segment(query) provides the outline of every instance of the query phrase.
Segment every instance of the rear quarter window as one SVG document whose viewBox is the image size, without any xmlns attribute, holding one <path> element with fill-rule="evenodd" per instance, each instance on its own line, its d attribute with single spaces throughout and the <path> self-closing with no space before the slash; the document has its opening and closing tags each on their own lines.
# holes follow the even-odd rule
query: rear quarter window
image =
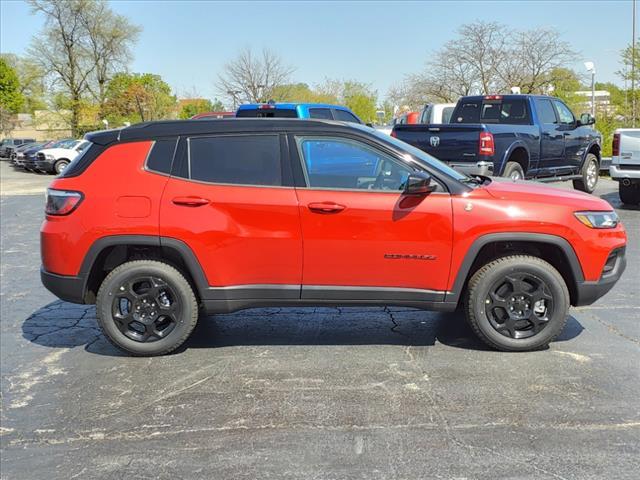
<svg viewBox="0 0 640 480">
<path fill-rule="evenodd" d="M 147 169 L 153 171 L 161 173 L 168 174 L 171 172 L 171 168 L 177 144 L 177 138 L 171 139 L 163 139 L 155 141 L 149 153 L 146 164 Z"/>
</svg>

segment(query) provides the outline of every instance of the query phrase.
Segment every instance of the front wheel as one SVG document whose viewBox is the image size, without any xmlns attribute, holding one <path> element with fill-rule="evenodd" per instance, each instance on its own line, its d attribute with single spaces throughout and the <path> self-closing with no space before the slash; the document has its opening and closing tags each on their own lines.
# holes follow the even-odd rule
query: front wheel
<svg viewBox="0 0 640 480">
<path fill-rule="evenodd" d="M 588 153 L 581 171 L 581 178 L 579 179 L 573 180 L 573 188 L 590 194 L 595 190 L 599 176 L 599 165 L 597 156 L 591 153 Z"/>
<path fill-rule="evenodd" d="M 629 205 L 640 205 L 640 183 L 631 183 L 625 186 L 620 180 L 619 185 L 619 195 L 622 203 Z"/>
<path fill-rule="evenodd" d="M 174 350 L 184 343 L 195 327 L 198 317 L 198 304 L 191 285 L 177 269 L 163 262 L 146 260 L 126 262 L 114 269 L 105 279 L 99 289 L 96 302 L 98 323 L 108 340 L 117 347 L 137 356 L 149 356 L 166 354 Z"/>
<path fill-rule="evenodd" d="M 537 257 L 522 255 L 515 255 L 497 259 L 480 268 L 469 281 L 464 306 L 469 324 L 480 339 L 491 347 L 505 351 L 529 351 L 545 347 L 558 336 L 564 327 L 570 302 L 568 290 L 563 278 L 557 270 L 547 262 Z"/>
</svg>

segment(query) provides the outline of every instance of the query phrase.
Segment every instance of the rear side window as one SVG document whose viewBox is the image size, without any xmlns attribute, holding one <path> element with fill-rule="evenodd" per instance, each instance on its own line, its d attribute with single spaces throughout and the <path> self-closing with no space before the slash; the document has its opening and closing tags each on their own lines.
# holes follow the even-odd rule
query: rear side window
<svg viewBox="0 0 640 480">
<path fill-rule="evenodd" d="M 146 165 L 147 169 L 158 172 L 168 174 L 171 172 L 171 167 L 176 147 L 177 139 L 168 139 L 156 140 L 149 154 Z"/>
<path fill-rule="evenodd" d="M 237 111 L 236 117 L 241 118 L 297 118 L 298 116 L 296 110 L 292 109 L 272 108 L 274 109 L 260 109 L 257 108 L 253 109 L 243 109 Z"/>
<path fill-rule="evenodd" d="M 309 114 L 310 118 L 320 119 L 324 119 L 333 120 L 333 117 L 331 112 L 330 109 L 326 108 L 310 108 L 309 110 Z"/>
<path fill-rule="evenodd" d="M 536 105 L 540 122 L 544 124 L 553 124 L 557 123 L 555 112 L 550 100 L 542 99 L 536 100 Z"/>
<path fill-rule="evenodd" d="M 362 123 L 355 116 L 349 112 L 343 110 L 337 109 L 334 110 L 334 115 L 336 120 L 354 123 Z"/>
<path fill-rule="evenodd" d="M 189 153 L 189 177 L 194 180 L 215 183 L 247 185 L 276 186 L 282 186 L 282 174 L 280 152 L 280 143 L 278 135 L 235 135 L 233 136 L 200 137 L 190 138 L 188 143 Z"/>
</svg>

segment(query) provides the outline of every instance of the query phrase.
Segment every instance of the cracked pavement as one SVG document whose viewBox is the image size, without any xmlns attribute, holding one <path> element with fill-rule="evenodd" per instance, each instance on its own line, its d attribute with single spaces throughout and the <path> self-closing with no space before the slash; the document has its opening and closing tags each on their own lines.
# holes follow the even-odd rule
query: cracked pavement
<svg viewBox="0 0 640 480">
<path fill-rule="evenodd" d="M 61 478 L 274 478 L 345 479 L 349 478 L 520 479 L 636 479 L 640 448 L 640 211 L 620 209 L 614 183 L 604 180 L 597 193 L 616 206 L 630 234 L 627 273 L 611 293 L 591 307 L 573 309 L 563 334 L 547 351 L 519 354 L 493 352 L 478 342 L 458 314 L 443 314 L 403 308 L 273 308 L 252 310 L 202 319 L 186 346 L 174 354 L 156 358 L 131 358 L 120 353 L 104 339 L 97 328 L 94 307 L 69 304 L 56 299 L 40 285 L 38 232 L 43 204 L 42 194 L 0 196 L 2 238 L 2 262 L 0 280 L 0 350 L 1 374 L 0 451 L 2 479 Z"/>
</svg>

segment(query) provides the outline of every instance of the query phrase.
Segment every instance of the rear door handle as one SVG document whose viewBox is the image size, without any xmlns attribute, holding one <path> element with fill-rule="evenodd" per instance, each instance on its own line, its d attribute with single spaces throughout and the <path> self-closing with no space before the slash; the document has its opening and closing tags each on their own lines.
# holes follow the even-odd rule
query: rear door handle
<svg viewBox="0 0 640 480">
<path fill-rule="evenodd" d="M 172 203 L 179 206 L 193 207 L 197 207 L 206 205 L 211 202 L 207 199 L 199 197 L 192 197 L 186 196 L 188 197 L 177 197 L 172 199 Z"/>
<path fill-rule="evenodd" d="M 332 202 L 314 202 L 309 204 L 308 203 L 308 208 L 315 213 L 337 213 L 343 211 L 346 207 L 343 205 Z"/>
</svg>

